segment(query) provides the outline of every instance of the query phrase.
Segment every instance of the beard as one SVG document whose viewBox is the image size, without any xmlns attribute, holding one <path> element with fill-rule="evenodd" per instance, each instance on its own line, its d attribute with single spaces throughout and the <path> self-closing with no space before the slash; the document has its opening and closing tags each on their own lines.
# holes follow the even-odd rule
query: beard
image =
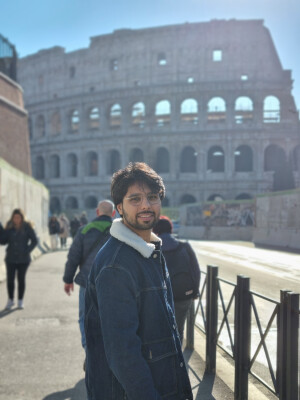
<svg viewBox="0 0 300 400">
<path fill-rule="evenodd" d="M 123 219 L 129 227 L 133 228 L 135 230 L 147 230 L 152 229 L 159 219 L 160 213 L 156 214 L 156 213 L 151 211 L 147 212 L 141 212 L 137 214 L 134 218 L 129 216 L 123 208 Z M 153 216 L 154 217 L 152 220 L 139 222 L 138 219 L 138 215 L 140 214 L 148 214 Z"/>
</svg>

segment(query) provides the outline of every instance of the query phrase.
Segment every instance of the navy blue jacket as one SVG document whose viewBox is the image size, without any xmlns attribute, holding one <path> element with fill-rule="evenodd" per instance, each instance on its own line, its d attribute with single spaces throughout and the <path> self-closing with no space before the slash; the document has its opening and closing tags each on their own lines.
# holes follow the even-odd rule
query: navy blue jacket
<svg viewBox="0 0 300 400">
<path fill-rule="evenodd" d="M 109 237 L 109 231 L 112 221 L 111 217 L 103 215 L 94 219 L 93 221 L 82 227 L 78 231 L 74 239 L 69 251 L 64 273 L 63 280 L 66 283 L 73 283 L 74 279 L 76 283 L 83 287 L 86 287 L 87 278 L 96 255 L 99 250 Z M 78 266 L 79 268 L 79 273 L 75 276 Z M 96 247 L 92 245 L 97 242 L 98 243 Z"/>
<path fill-rule="evenodd" d="M 85 301 L 85 329 L 87 345 L 86 374 L 86 385 L 89 400 L 192 400 L 193 396 L 182 352 L 174 315 L 174 308 L 169 276 L 160 247 L 160 240 L 152 233 L 152 239 L 155 243 L 147 243 L 129 229 L 119 220 L 114 220 L 111 229 L 111 237 L 98 253 L 89 276 Z"/>
<path fill-rule="evenodd" d="M 31 260 L 30 254 L 37 244 L 37 238 L 32 226 L 25 221 L 21 229 L 17 230 L 13 227 L 4 229 L 1 224 L 0 229 L 0 244 L 7 244 L 5 262 L 13 264 L 29 264 Z"/>
</svg>

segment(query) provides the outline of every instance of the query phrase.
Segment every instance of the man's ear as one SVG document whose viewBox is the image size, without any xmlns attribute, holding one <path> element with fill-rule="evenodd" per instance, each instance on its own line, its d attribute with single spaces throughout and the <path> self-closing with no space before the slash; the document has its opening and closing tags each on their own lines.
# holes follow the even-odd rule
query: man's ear
<svg viewBox="0 0 300 400">
<path fill-rule="evenodd" d="M 118 212 L 120 215 L 121 217 L 122 215 L 122 203 L 119 203 L 116 207 Z"/>
<path fill-rule="evenodd" d="M 115 208 L 112 214 L 112 217 L 115 217 L 116 212 Z"/>
</svg>

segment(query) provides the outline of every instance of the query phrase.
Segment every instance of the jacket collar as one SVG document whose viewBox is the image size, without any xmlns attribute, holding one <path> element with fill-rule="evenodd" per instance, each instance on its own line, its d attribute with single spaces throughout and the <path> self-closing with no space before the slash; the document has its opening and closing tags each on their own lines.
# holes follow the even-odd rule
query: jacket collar
<svg viewBox="0 0 300 400">
<path fill-rule="evenodd" d="M 155 244 L 151 243 L 148 243 L 124 225 L 122 219 L 120 218 L 114 220 L 111 227 L 110 231 L 110 235 L 132 247 L 139 252 L 142 256 L 149 259 L 151 255 L 155 249 Z M 151 242 L 162 242 L 152 231 L 151 236 Z"/>
</svg>

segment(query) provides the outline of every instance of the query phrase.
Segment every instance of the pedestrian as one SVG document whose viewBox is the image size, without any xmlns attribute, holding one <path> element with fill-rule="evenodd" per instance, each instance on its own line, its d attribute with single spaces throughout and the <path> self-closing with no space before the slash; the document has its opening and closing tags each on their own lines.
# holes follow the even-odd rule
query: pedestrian
<svg viewBox="0 0 300 400">
<path fill-rule="evenodd" d="M 60 225 L 55 215 L 52 215 L 49 220 L 48 225 L 49 232 L 50 236 L 51 247 L 52 251 L 58 250 L 57 249 L 58 235 L 60 232 Z"/>
<path fill-rule="evenodd" d="M 15 276 L 17 272 L 18 290 L 18 308 L 23 310 L 24 306 L 25 280 L 27 270 L 31 260 L 30 254 L 37 244 L 37 238 L 34 230 L 30 222 L 26 221 L 23 211 L 20 209 L 14 209 L 10 219 L 7 223 L 5 229 L 4 229 L 0 223 L 0 244 L 7 244 L 5 261 L 6 265 L 8 300 L 6 307 L 7 310 L 11 309 L 14 305 L 14 298 Z"/>
<path fill-rule="evenodd" d="M 162 241 L 162 251 L 165 258 L 170 277 L 173 294 L 175 310 L 175 316 L 180 338 L 182 343 L 183 339 L 184 327 L 188 311 L 194 299 L 197 299 L 199 295 L 200 275 L 200 268 L 195 254 L 192 248 L 188 242 L 183 242 L 176 239 L 172 234 L 173 225 L 170 219 L 165 216 L 161 216 L 159 220 L 153 229 L 153 232 L 159 236 Z"/>
<path fill-rule="evenodd" d="M 61 214 L 59 218 L 60 230 L 60 235 L 59 233 L 61 248 L 63 248 L 67 246 L 67 239 L 69 235 L 69 228 L 70 226 L 68 218 L 64 215 L 66 214 Z"/>
<path fill-rule="evenodd" d="M 74 215 L 73 219 L 70 222 L 70 231 L 72 239 L 74 240 L 74 238 L 80 226 L 81 226 L 80 221 L 77 215 Z"/>
<path fill-rule="evenodd" d="M 193 396 L 181 349 L 181 345 L 176 325 L 170 280 L 160 248 L 161 241 L 151 230 L 158 220 L 161 208 L 161 201 L 165 195 L 165 188 L 161 177 L 145 163 L 135 162 L 116 172 L 112 177 L 111 196 L 121 218 L 113 221 L 110 232 L 111 237 L 98 253 L 89 275 L 86 293 L 86 302 L 85 327 L 87 347 L 86 385 L 89 400 L 119 400 L 123 399 L 138 400 L 192 400 Z"/>
<path fill-rule="evenodd" d="M 109 238 L 109 232 L 114 214 L 114 204 L 109 200 L 104 200 L 99 202 L 96 211 L 97 217 L 91 222 L 80 228 L 69 250 L 63 278 L 65 291 L 69 296 L 74 289 L 74 280 L 79 286 L 79 324 L 81 335 L 82 348 L 86 349 L 86 344 L 84 328 L 84 302 L 86 283 L 88 275 L 95 257 L 98 251 Z M 79 266 L 79 271 L 76 276 L 76 271 Z"/>
<path fill-rule="evenodd" d="M 87 212 L 83 211 L 80 217 L 80 225 L 82 226 L 87 224 L 88 222 L 87 215 L 86 217 L 86 213 Z"/>
</svg>

